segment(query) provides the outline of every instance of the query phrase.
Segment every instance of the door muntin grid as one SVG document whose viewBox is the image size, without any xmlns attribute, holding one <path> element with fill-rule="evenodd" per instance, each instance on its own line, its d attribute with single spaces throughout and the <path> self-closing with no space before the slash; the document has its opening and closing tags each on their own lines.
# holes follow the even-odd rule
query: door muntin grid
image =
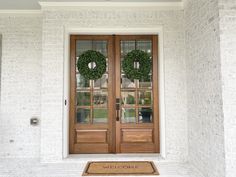
<svg viewBox="0 0 236 177">
<path fill-rule="evenodd" d="M 108 122 L 108 75 L 109 77 L 108 68 L 108 41 L 104 40 L 76 40 L 76 64 L 79 58 L 79 55 L 88 50 L 94 50 L 99 52 L 103 54 L 106 58 L 107 63 L 107 67 L 106 71 L 100 79 L 96 80 L 87 80 L 81 75 L 76 66 L 76 97 L 77 95 L 76 104 L 76 123 L 81 124 L 107 124 Z"/>
<path fill-rule="evenodd" d="M 152 80 L 152 70 L 150 71 L 149 78 L 145 80 L 136 80 L 138 79 L 131 80 L 126 77 L 124 72 L 122 69 L 122 62 L 124 58 L 125 55 L 133 50 L 141 50 L 146 52 L 152 56 L 152 41 L 150 40 L 121 40 L 120 43 L 120 56 L 121 72 L 120 70 L 121 78 L 121 83 L 120 87 L 121 93 L 121 112 L 120 110 L 121 118 L 121 123 L 133 123 L 137 124 L 144 123 L 152 123 L 153 121 L 153 94 L 152 89 L 153 85 Z"/>
</svg>

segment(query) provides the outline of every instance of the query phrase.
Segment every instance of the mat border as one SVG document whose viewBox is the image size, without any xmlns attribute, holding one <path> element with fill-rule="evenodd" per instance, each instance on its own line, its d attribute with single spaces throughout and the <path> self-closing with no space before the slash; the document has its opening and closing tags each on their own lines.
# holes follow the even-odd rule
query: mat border
<svg viewBox="0 0 236 177">
<path fill-rule="evenodd" d="M 88 161 L 86 165 L 82 174 L 82 176 L 119 176 L 123 175 L 128 176 L 134 176 L 132 175 L 139 176 L 147 176 L 156 175 L 160 175 L 160 174 L 155 165 L 153 161 Z M 135 163 L 139 162 L 144 163 L 150 163 L 154 171 L 153 173 L 147 174 L 148 173 L 143 174 L 129 173 L 130 174 L 124 173 L 118 173 L 120 174 L 115 173 L 103 174 L 104 173 L 98 174 L 89 173 L 87 172 L 89 168 L 89 166 L 93 163 L 128 163 L 126 162 L 132 163 L 134 162 Z"/>
</svg>

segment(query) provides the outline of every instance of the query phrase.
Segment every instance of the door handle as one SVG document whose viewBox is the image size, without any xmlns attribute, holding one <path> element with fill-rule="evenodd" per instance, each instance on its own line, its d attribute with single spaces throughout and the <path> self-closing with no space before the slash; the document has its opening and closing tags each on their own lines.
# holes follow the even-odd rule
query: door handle
<svg viewBox="0 0 236 177">
<path fill-rule="evenodd" d="M 116 121 L 120 121 L 120 115 L 119 117 L 120 109 L 120 98 L 116 98 Z"/>
</svg>

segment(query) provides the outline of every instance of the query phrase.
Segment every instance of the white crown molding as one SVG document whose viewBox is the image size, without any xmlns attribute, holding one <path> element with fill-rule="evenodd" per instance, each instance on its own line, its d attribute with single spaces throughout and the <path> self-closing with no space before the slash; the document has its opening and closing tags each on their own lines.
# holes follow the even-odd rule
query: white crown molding
<svg viewBox="0 0 236 177">
<path fill-rule="evenodd" d="M 154 7 L 160 9 L 165 9 L 182 10 L 183 8 L 183 2 L 39 2 L 39 3 L 42 8 L 49 7 L 65 8 L 78 7 Z"/>
<path fill-rule="evenodd" d="M 184 8 L 184 1 L 180 2 L 39 2 L 39 3 L 43 10 L 43 8 L 60 8 L 67 9 L 79 7 L 130 7 L 128 8 L 137 7 L 146 7 L 155 8 L 161 10 L 183 10 Z M 41 14 L 42 12 L 42 10 L 20 10 L 16 9 L 6 10 L 1 10 L 0 8 L 0 14 L 15 14 L 13 15 L 22 14 Z"/>
<path fill-rule="evenodd" d="M 14 10 L 0 10 L 0 14 L 23 14 L 21 15 L 26 14 L 40 14 L 43 12 L 40 10 L 16 10 L 12 9 Z"/>
</svg>

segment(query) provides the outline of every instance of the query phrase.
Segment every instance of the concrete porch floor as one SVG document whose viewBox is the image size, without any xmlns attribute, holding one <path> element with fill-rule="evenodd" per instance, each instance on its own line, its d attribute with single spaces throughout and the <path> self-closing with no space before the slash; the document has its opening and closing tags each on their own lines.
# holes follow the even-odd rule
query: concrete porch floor
<svg viewBox="0 0 236 177">
<path fill-rule="evenodd" d="M 85 166 L 88 161 L 100 161 L 107 160 L 122 161 L 143 160 L 150 161 L 154 161 L 155 164 L 160 174 L 160 177 L 203 177 L 203 175 L 199 173 L 199 171 L 187 163 L 180 163 L 168 161 L 162 159 L 156 155 L 151 155 L 153 154 L 148 155 L 136 154 L 130 155 L 125 154 L 119 155 L 114 154 L 112 155 L 76 155 L 70 156 L 66 159 L 60 162 L 54 163 L 40 163 L 40 159 L 19 159 L 21 158 L 15 159 L 11 158 L 5 159 L 0 159 L 0 176 L 3 177 L 77 177 L 81 176 Z"/>
</svg>

